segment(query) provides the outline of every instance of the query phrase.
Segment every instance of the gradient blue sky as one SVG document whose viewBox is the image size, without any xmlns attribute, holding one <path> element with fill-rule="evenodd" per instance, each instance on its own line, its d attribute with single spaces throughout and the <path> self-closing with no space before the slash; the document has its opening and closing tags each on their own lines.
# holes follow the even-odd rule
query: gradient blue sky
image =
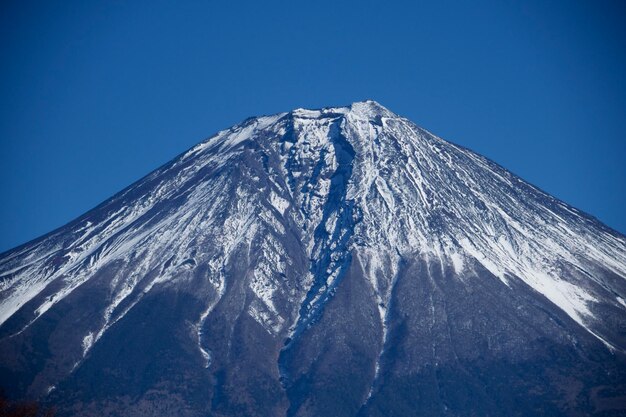
<svg viewBox="0 0 626 417">
<path fill-rule="evenodd" d="M 622 1 L 405 1 L 316 1 L 312 2 L 230 1 L 20 1 L 4 1 L 0 7 L 0 188 L 0 252 L 63 225 L 204 138 L 247 117 L 305 107 L 343 105 L 369 97 L 440 136 L 484 154 L 534 184 L 626 233 L 626 7 Z"/>
</svg>

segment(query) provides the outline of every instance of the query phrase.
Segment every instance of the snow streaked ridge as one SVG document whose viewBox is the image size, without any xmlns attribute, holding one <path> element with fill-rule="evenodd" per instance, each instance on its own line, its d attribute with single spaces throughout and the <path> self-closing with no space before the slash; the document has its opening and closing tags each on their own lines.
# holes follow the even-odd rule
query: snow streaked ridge
<svg viewBox="0 0 626 417">
<path fill-rule="evenodd" d="M 242 279 L 252 298 L 245 312 L 270 334 L 294 336 L 311 324 L 331 296 L 355 253 L 368 271 L 367 275 L 379 304 L 380 323 L 385 330 L 386 308 L 395 275 L 392 270 L 400 257 L 424 257 L 452 267 L 458 277 L 470 286 L 478 264 L 508 285 L 513 280 L 522 280 L 612 349 L 617 346 L 597 327 L 592 305 L 605 302 L 623 310 L 624 288 L 602 278 L 607 270 L 624 280 L 626 276 L 626 240 L 589 217 L 533 187 L 492 162 L 468 150 L 440 139 L 371 100 L 344 107 L 297 111 L 249 119 L 206 140 L 69 225 L 41 239 L 3 255 L 0 261 L 0 325 L 31 302 L 32 318 L 21 327 L 21 332 L 105 268 L 117 263 L 122 265 L 110 280 L 110 292 L 100 322 L 85 331 L 84 354 L 149 292 L 161 286 L 179 285 L 192 279 L 199 265 L 207 265 L 207 282 L 198 295 L 205 307 L 194 326 L 198 349 L 207 367 L 210 363 L 210 353 L 202 345 L 202 326 L 229 284 L 222 268 L 239 252 L 260 254 L 247 262 L 253 267 Z M 286 235 L 294 235 L 311 264 L 309 274 L 297 275 L 284 239 Z M 48 296 L 47 289 L 53 281 L 58 288 Z M 276 300 L 285 300 L 291 309 L 277 304 Z"/>
</svg>

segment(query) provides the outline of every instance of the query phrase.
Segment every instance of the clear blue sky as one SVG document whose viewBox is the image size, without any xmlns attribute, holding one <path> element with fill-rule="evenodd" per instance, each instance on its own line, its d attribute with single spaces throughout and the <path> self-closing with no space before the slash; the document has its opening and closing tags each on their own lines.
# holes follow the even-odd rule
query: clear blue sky
<svg viewBox="0 0 626 417">
<path fill-rule="evenodd" d="M 3 1 L 0 7 L 0 191 L 0 251 L 16 246 L 66 223 L 206 137 L 249 116 L 285 111 L 298 107 L 324 107 L 371 98 L 442 137 L 482 153 L 536 185 L 620 231 L 626 233 L 626 7 L 622 1 L 526 1 L 488 0 L 419 2 L 369 1 L 204 1 L 19 1 Z"/>
</svg>

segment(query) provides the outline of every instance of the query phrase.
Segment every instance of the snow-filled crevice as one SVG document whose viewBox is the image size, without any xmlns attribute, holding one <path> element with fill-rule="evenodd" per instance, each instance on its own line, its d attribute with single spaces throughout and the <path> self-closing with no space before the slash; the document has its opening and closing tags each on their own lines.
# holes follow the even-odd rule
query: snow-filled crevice
<svg viewBox="0 0 626 417">
<path fill-rule="evenodd" d="M 346 194 L 352 174 L 355 153 L 353 148 L 343 135 L 341 131 L 342 117 L 333 122 L 329 131 L 329 139 L 334 151 L 337 167 L 331 178 L 328 197 L 324 205 L 321 220 L 314 230 L 314 243 L 311 258 L 311 266 L 312 284 L 301 304 L 297 320 L 292 329 L 291 336 L 287 339 L 279 357 L 278 363 L 283 385 L 288 389 L 290 383 L 287 360 L 290 349 L 297 343 L 302 334 L 319 320 L 326 304 L 332 296 L 351 263 L 351 256 L 348 245 L 354 231 L 354 227 L 359 218 L 354 202 L 346 199 Z"/>
</svg>

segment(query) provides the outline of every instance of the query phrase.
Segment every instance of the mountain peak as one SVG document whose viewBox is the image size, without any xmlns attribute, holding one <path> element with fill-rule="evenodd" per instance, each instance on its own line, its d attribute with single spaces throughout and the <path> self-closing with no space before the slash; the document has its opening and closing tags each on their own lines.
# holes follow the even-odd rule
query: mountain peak
<svg viewBox="0 0 626 417">
<path fill-rule="evenodd" d="M 369 119 L 373 121 L 380 120 L 381 117 L 398 117 L 398 116 L 374 100 L 365 100 L 363 101 L 358 101 L 346 106 L 332 107 L 326 107 L 319 109 L 309 109 L 299 108 L 292 111 L 293 114 L 298 117 L 311 118 L 324 117 L 322 116 L 328 115 L 341 114 L 346 115 L 350 114 L 354 117 L 364 119 Z"/>
<path fill-rule="evenodd" d="M 350 107 L 352 111 L 362 116 L 362 117 L 375 119 L 381 117 L 397 117 L 395 114 L 377 102 L 373 100 L 360 101 L 352 103 Z"/>
<path fill-rule="evenodd" d="M 393 396 L 437 385 L 443 394 L 421 396 L 427 401 L 446 399 L 446 405 L 475 416 L 503 408 L 483 394 L 510 385 L 528 391 L 529 381 L 545 385 L 545 375 L 562 375 L 552 368 L 542 375 L 527 374 L 527 370 L 548 368 L 570 357 L 573 379 L 594 373 L 597 386 L 613 386 L 605 369 L 622 376 L 614 355 L 626 352 L 626 338 L 620 329 L 626 326 L 626 239 L 590 217 L 548 195 L 485 158 L 428 133 L 374 101 L 366 100 L 349 105 L 251 118 L 208 139 L 69 224 L 37 240 L 0 256 L 0 352 L 17 352 L 20 345 L 41 349 L 35 362 L 26 352 L 0 357 L 0 377 L 18 379 L 7 384 L 37 397 L 51 395 L 61 403 L 105 375 L 141 374 L 147 365 L 155 371 L 141 383 L 105 381 L 123 399 L 131 388 L 146 398 L 171 383 L 172 391 L 201 409 L 195 415 L 233 415 L 230 405 L 242 398 L 255 398 L 255 403 L 233 406 L 243 415 L 304 415 L 297 410 L 314 410 L 308 415 L 338 415 L 337 409 L 322 409 L 342 400 L 355 412 L 413 400 Z M 446 395 L 446 382 L 461 380 L 465 396 Z M 418 405 L 406 409 L 440 410 L 444 405 Z M 514 401 L 507 414 L 520 413 L 516 407 L 529 401 Z M 473 395 L 489 407 L 473 409 Z M 484 365 L 477 378 L 468 377 L 468 371 Z M 155 365 L 146 360 L 144 351 L 154 352 Z M 549 357 L 551 351 L 563 353 L 558 362 Z M 10 368 L 16 364 L 36 364 L 26 369 Z M 75 401 L 99 403 L 97 398 L 82 398 Z M 197 398 L 212 398 L 198 407 Z M 167 402 L 162 408 L 182 409 Z M 179 380 L 194 381 L 181 388 Z M 543 398 L 536 403 L 555 404 Z M 355 375 L 347 385 L 345 375 Z"/>
</svg>

